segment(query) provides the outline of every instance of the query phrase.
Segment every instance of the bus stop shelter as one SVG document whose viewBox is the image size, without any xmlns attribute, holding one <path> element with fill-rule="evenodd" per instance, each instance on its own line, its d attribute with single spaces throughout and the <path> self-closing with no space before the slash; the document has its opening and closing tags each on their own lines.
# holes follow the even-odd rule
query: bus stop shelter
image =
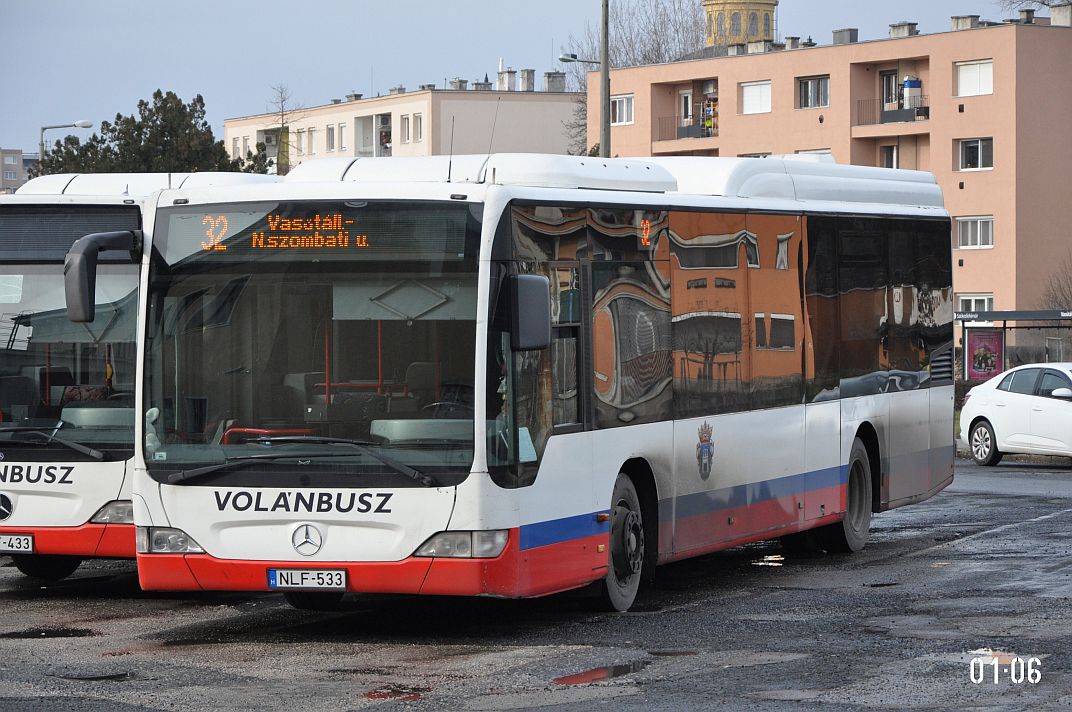
<svg viewBox="0 0 1072 712">
<path fill-rule="evenodd" d="M 1059 334 L 1063 331 L 1072 336 L 1072 310 L 1014 310 L 1001 311 L 955 312 L 954 319 L 961 324 L 963 331 L 963 375 L 965 380 L 979 380 L 989 378 L 1017 364 L 1010 361 L 1008 338 L 1010 332 L 1020 331 L 1053 332 Z M 1064 338 L 1060 336 L 1047 336 L 1043 333 L 1042 338 L 1045 344 L 1044 360 L 1054 362 L 1072 359 L 1072 352 L 1065 354 Z"/>
</svg>

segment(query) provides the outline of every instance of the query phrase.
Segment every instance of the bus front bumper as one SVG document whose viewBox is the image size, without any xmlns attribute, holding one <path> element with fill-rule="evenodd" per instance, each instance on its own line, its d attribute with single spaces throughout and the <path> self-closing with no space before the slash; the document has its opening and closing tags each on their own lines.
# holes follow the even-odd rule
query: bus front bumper
<svg viewBox="0 0 1072 712">
<path fill-rule="evenodd" d="M 135 527 L 131 524 L 107 524 L 87 523 L 79 526 L 67 527 L 0 527 L 0 534 L 8 535 L 33 535 L 33 547 L 32 554 L 131 559 L 135 558 Z"/>
</svg>

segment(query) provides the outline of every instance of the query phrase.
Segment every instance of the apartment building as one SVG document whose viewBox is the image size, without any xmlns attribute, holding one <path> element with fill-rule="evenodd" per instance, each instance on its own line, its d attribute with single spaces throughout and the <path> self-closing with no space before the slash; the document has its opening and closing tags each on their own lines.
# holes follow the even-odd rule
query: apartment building
<svg viewBox="0 0 1072 712">
<path fill-rule="evenodd" d="M 27 168 L 24 164 L 24 155 L 21 149 L 0 149 L 0 193 L 12 193 L 28 180 Z"/>
<path fill-rule="evenodd" d="M 926 170 L 936 174 L 953 220 L 955 306 L 959 311 L 1040 309 L 1046 282 L 1072 249 L 1072 240 L 1062 213 L 1072 180 L 1072 145 L 1064 128 L 1072 117 L 1072 83 L 1068 80 L 1067 63 L 1072 51 L 1072 4 L 1066 2 L 1045 19 L 1024 11 L 1018 20 L 990 24 L 976 16 L 953 17 L 952 31 L 922 36 L 912 22 L 892 25 L 888 39 L 860 42 L 856 29 L 835 30 L 833 45 L 817 47 L 788 36 L 783 44 L 766 41 L 726 45 L 723 56 L 611 71 L 612 154 L 625 156 L 668 155 L 749 156 L 802 153 L 829 153 L 840 163 Z M 599 136 L 599 82 L 589 78 L 588 136 Z"/>
<path fill-rule="evenodd" d="M 291 168 L 306 160 L 329 156 L 417 156 L 495 152 L 567 153 L 569 141 L 565 124 L 572 116 L 580 95 L 565 91 L 565 75 L 560 72 L 545 72 L 542 92 L 536 90 L 534 69 L 501 69 L 494 84 L 486 79 L 472 83 L 454 78 L 443 90 L 432 84 L 422 85 L 415 92 L 396 86 L 385 96 L 365 97 L 354 92 L 327 104 L 291 111 L 286 132 L 280 132 L 280 117 L 273 112 L 224 120 L 225 143 L 233 157 L 244 156 L 259 143 L 265 143 L 269 157 L 277 163 L 281 151 L 288 155 Z"/>
</svg>

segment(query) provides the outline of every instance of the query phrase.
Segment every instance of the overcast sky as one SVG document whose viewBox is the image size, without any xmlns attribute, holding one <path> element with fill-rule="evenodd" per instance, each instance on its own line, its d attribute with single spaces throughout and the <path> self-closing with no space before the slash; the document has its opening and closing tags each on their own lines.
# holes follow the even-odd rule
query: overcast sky
<svg viewBox="0 0 1072 712">
<path fill-rule="evenodd" d="M 90 119 L 95 128 L 68 130 L 84 138 L 118 113 L 128 115 L 157 88 L 174 91 L 186 102 L 199 93 L 204 97 L 213 131 L 221 138 L 224 118 L 265 112 L 272 85 L 287 84 L 296 102 L 305 106 L 321 105 L 352 90 L 369 95 L 399 84 L 411 88 L 457 76 L 469 79 L 495 74 L 500 56 L 509 66 L 535 68 L 540 86 L 543 72 L 560 67 L 555 60 L 571 34 L 580 35 L 586 22 L 598 23 L 600 0 L 417 0 L 403 3 L 362 0 L 309 0 L 285 3 L 273 0 L 0 0 L 0 58 L 0 147 L 37 151 L 40 126 Z M 885 37 L 891 22 L 916 20 L 924 33 L 948 31 L 950 15 L 980 14 L 989 19 L 1002 19 L 994 0 L 781 0 L 779 35 L 801 35 L 829 45 L 833 28 L 859 27 L 861 40 Z M 62 137 L 67 129 L 48 132 L 49 143 Z"/>
</svg>

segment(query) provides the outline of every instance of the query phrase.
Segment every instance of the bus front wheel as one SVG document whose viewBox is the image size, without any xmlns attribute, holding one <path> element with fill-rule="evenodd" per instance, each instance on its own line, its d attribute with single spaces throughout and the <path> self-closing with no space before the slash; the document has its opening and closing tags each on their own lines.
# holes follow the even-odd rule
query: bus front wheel
<svg viewBox="0 0 1072 712">
<path fill-rule="evenodd" d="M 602 601 L 608 609 L 624 613 L 633 605 L 640 587 L 646 552 L 645 534 L 640 502 L 635 486 L 629 476 L 624 473 L 618 473 L 613 492 L 611 511 L 611 526 L 609 548 L 609 569 L 602 585 Z"/>
<path fill-rule="evenodd" d="M 872 501 L 872 480 L 870 462 L 866 448 L 860 439 L 855 439 L 850 454 L 846 501 L 846 510 L 840 522 L 821 528 L 819 532 L 824 546 L 828 551 L 836 553 L 853 553 L 864 549 L 870 526 Z"/>
<path fill-rule="evenodd" d="M 12 558 L 17 569 L 25 575 L 32 578 L 48 581 L 57 581 L 65 578 L 72 574 L 82 563 L 82 558 L 73 556 L 45 555 L 13 555 Z"/>
</svg>

